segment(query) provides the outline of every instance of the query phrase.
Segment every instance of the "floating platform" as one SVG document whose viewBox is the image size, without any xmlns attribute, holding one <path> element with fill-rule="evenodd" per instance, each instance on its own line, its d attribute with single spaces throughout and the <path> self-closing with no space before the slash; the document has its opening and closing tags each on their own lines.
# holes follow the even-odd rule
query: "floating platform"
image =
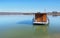
<svg viewBox="0 0 60 38">
<path fill-rule="evenodd" d="M 45 25 L 49 23 L 47 19 L 47 22 L 33 22 L 33 25 Z"/>
</svg>

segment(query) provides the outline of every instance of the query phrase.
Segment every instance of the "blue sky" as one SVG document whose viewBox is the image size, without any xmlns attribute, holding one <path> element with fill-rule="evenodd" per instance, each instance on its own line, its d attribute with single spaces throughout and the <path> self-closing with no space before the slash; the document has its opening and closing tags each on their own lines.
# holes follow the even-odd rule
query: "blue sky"
<svg viewBox="0 0 60 38">
<path fill-rule="evenodd" d="M 55 11 L 60 11 L 60 0 L 0 0 L 0 12 L 16 12 L 14 11 L 19 12 L 44 12 L 44 9 L 46 9 L 46 12 Z"/>
</svg>

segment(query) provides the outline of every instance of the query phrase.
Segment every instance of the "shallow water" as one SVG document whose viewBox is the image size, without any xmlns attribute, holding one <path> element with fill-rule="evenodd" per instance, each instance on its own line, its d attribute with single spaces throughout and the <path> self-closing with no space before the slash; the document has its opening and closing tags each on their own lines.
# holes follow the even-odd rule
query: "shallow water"
<svg viewBox="0 0 60 38">
<path fill-rule="evenodd" d="M 7 15 L 3 16 L 0 16 L 0 38 L 60 38 L 60 16 L 55 17 L 51 16 L 48 16 L 48 17 L 50 21 L 49 20 L 49 25 L 33 25 L 33 19 L 32 21 L 33 17 L 33 16 L 28 15 L 22 16 L 24 15 L 18 15 L 20 16 L 16 15 L 17 16 L 11 15 L 9 16 Z"/>
</svg>

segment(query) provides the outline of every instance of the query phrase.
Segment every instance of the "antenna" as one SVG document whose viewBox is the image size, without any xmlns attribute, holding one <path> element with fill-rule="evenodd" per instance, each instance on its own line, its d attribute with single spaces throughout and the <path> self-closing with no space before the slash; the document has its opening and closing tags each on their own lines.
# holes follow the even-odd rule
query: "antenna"
<svg viewBox="0 0 60 38">
<path fill-rule="evenodd" d="M 44 9 L 44 13 L 46 13 L 46 9 Z"/>
</svg>

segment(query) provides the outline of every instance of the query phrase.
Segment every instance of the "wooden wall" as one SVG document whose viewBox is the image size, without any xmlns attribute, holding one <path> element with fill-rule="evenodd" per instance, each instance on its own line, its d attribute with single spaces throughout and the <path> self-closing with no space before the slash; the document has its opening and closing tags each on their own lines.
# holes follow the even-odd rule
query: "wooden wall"
<svg viewBox="0 0 60 38">
<path fill-rule="evenodd" d="M 46 22 L 47 20 L 47 15 L 46 14 L 42 14 L 38 13 L 36 14 L 35 15 L 35 20 L 38 22 Z"/>
</svg>

